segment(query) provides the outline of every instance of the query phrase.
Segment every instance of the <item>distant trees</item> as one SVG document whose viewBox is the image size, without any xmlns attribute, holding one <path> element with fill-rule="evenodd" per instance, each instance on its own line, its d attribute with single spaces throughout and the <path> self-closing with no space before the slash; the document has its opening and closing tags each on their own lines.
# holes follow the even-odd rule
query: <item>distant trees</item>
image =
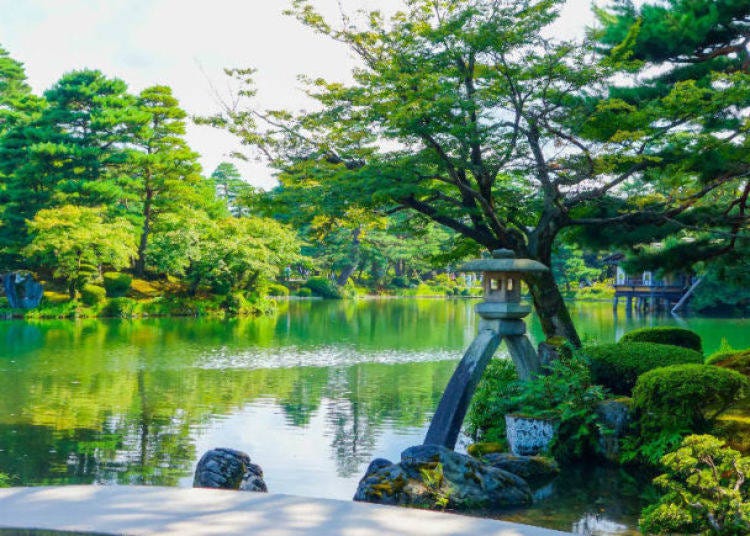
<svg viewBox="0 0 750 536">
<path fill-rule="evenodd" d="M 67 73 L 39 98 L 31 94 L 22 66 L 0 48 L 0 262 L 0 269 L 30 269 L 46 279 L 62 282 L 72 298 L 88 281 L 99 280 L 104 269 L 130 270 L 135 276 L 153 278 L 173 276 L 183 280 L 186 291 L 223 293 L 257 291 L 299 255 L 300 244 L 292 231 L 270 219 L 258 217 L 231 218 L 225 204 L 217 198 L 213 181 L 202 177 L 198 157 L 184 139 L 187 115 L 168 86 L 152 86 L 133 96 L 124 82 L 89 69 Z M 226 165 L 221 167 L 232 189 L 238 185 Z"/>
<path fill-rule="evenodd" d="M 296 114 L 279 110 L 258 110 L 250 100 L 215 117 L 215 123 L 236 133 L 278 167 L 282 183 L 307 189 L 333 213 L 346 214 L 355 206 L 387 213 L 403 209 L 418 213 L 487 249 L 504 247 L 550 266 L 558 235 L 567 228 L 583 234 L 612 237 L 612 244 L 646 242 L 696 226 L 737 234 L 746 223 L 747 165 L 743 116 L 747 100 L 744 52 L 739 52 L 747 16 L 745 2 L 672 0 L 665 7 L 643 7 L 642 15 L 629 2 L 619 2 L 613 11 L 599 11 L 603 28 L 592 33 L 598 41 L 568 42 L 549 37 L 561 0 L 522 0 L 414 1 L 388 21 L 376 11 L 357 18 L 344 16 L 339 27 L 327 22 L 306 0 L 294 0 L 290 13 L 319 33 L 344 44 L 361 60 L 352 84 L 309 79 L 309 93 L 320 102 L 320 111 Z M 561 335 L 578 345 L 579 339 L 552 273 L 526 277 L 545 335 Z M 251 69 L 231 72 L 243 86 L 238 96 L 247 100 L 254 95 Z M 663 16 L 664 32 L 650 22 L 652 14 Z M 729 237 L 726 244 L 712 249 L 717 253 L 738 242 Z M 672 17 L 672 10 L 696 17 Z M 633 79 L 621 88 L 622 77 Z M 700 242 L 700 251 L 713 242 Z"/>
</svg>

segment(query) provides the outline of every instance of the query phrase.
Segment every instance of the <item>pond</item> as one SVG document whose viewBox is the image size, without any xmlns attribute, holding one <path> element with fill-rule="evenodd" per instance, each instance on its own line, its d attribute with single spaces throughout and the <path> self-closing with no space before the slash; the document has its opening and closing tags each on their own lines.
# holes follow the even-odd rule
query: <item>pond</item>
<svg viewBox="0 0 750 536">
<path fill-rule="evenodd" d="M 173 319 L 0 322 L 0 473 L 11 475 L 13 485 L 66 484 L 142 484 L 190 487 L 196 461 L 204 451 L 220 446 L 244 450 L 263 467 L 270 491 L 318 497 L 350 499 L 367 464 L 374 457 L 397 459 L 404 448 L 421 442 L 431 415 L 460 356 L 477 331 L 472 300 L 388 299 L 337 302 L 297 301 L 282 305 L 278 314 L 263 318 L 227 320 Z M 542 492 L 534 508 L 498 513 L 498 517 L 587 534 L 627 534 L 637 518 L 643 481 L 608 468 L 573 467 L 559 483 Z M 750 347 L 750 320 L 689 319 L 614 316 L 610 304 L 579 304 L 572 309 L 582 337 L 610 342 L 627 330 L 651 324 L 682 324 L 701 333 L 708 353 L 718 348 L 723 338 L 736 347 Z M 531 320 L 532 337 L 540 337 L 538 322 Z"/>
</svg>

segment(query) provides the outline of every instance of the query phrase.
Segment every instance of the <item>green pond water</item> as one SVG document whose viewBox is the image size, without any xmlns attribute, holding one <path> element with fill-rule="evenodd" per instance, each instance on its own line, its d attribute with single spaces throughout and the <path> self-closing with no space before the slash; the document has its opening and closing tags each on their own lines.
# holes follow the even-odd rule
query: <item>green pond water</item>
<svg viewBox="0 0 750 536">
<path fill-rule="evenodd" d="M 203 452 L 217 446 L 242 450 L 263 467 L 270 491 L 308 496 L 350 499 L 368 462 L 378 456 L 397 460 L 402 449 L 421 442 L 431 415 L 456 364 L 477 330 L 472 300 L 391 299 L 337 302 L 299 301 L 281 305 L 279 313 L 269 317 L 231 320 L 173 319 L 0 322 L 0 473 L 10 474 L 13 485 L 70 484 L 141 484 L 190 487 L 195 463 Z M 582 466 L 571 468 L 549 487 L 538 490 L 533 508 L 492 514 L 498 517 L 587 534 L 632 534 L 648 481 L 615 469 Z M 740 320 L 613 315 L 610 304 L 580 304 L 572 307 L 580 335 L 589 340 L 612 341 L 633 327 L 668 324 L 686 326 L 701 333 L 707 354 L 716 349 L 724 338 L 735 347 L 750 347 L 750 320 Z M 532 339 L 541 336 L 537 321 L 530 319 Z"/>
</svg>

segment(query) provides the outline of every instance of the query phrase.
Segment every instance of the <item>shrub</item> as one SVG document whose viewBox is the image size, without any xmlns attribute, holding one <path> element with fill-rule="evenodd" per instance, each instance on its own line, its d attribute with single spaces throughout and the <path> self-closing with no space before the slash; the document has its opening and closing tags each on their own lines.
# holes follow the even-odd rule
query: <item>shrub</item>
<svg viewBox="0 0 750 536">
<path fill-rule="evenodd" d="M 532 380 L 523 382 L 517 379 L 515 367 L 511 361 L 498 359 L 491 362 L 480 383 L 469 410 L 468 431 L 475 439 L 479 438 L 483 441 L 506 444 L 504 415 L 510 413 L 520 413 L 531 417 L 554 418 L 560 421 L 557 435 L 551 447 L 554 457 L 564 459 L 577 458 L 596 451 L 598 447 L 597 439 L 600 428 L 594 406 L 605 397 L 601 387 L 592 385 L 587 365 L 580 357 L 561 357 L 550 364 L 549 374 L 539 376 Z"/>
<path fill-rule="evenodd" d="M 663 455 L 676 447 L 685 434 L 706 431 L 719 415 L 750 391 L 750 381 L 737 372 L 709 365 L 687 364 L 653 369 L 639 377 L 633 392 L 632 406 L 637 434 L 627 440 L 624 456 L 625 461 L 637 460 L 655 465 Z"/>
<path fill-rule="evenodd" d="M 341 291 L 335 283 L 329 279 L 324 277 L 310 277 L 304 286 L 310 289 L 313 294 L 320 297 L 330 299 L 341 299 L 342 297 Z"/>
<path fill-rule="evenodd" d="M 298 289 L 296 293 L 297 296 L 302 297 L 308 297 L 312 296 L 312 292 L 310 288 L 305 287 L 301 287 L 303 288 Z"/>
<path fill-rule="evenodd" d="M 272 283 L 268 285 L 266 292 L 268 296 L 275 296 L 273 297 L 282 296 L 287 296 L 290 294 L 289 290 L 286 286 Z"/>
<path fill-rule="evenodd" d="M 741 456 L 739 452 L 725 447 L 724 442 L 710 435 L 692 435 L 685 438 L 677 450 L 664 456 L 660 461 L 667 471 L 654 479 L 654 483 L 666 492 L 657 503 L 644 509 L 640 522 L 640 529 L 647 534 L 698 534 L 738 535 L 750 533 L 750 486 L 745 478 L 750 471 L 750 458 Z"/>
<path fill-rule="evenodd" d="M 85 284 L 81 290 L 81 302 L 88 306 L 94 306 L 100 303 L 106 299 L 106 290 L 102 287 L 90 284 Z"/>
<path fill-rule="evenodd" d="M 687 329 L 672 327 L 655 327 L 653 328 L 644 328 L 631 331 L 627 333 L 621 338 L 620 342 L 645 342 L 677 346 L 690 349 L 702 353 L 702 344 L 700 336 L 696 333 Z"/>
<path fill-rule="evenodd" d="M 103 283 L 106 290 L 106 295 L 111 298 L 116 298 L 125 296 L 128 292 L 130 290 L 133 279 L 131 275 L 125 273 L 113 272 L 105 272 L 103 275 Z"/>
<path fill-rule="evenodd" d="M 409 288 L 410 284 L 409 280 L 404 276 L 394 276 L 389 285 L 396 288 Z"/>
<path fill-rule="evenodd" d="M 137 315 L 139 306 L 138 302 L 129 298 L 121 297 L 119 298 L 111 298 L 107 304 L 101 312 L 99 316 L 117 318 L 130 318 Z"/>
<path fill-rule="evenodd" d="M 617 394 L 624 395 L 630 395 L 639 375 L 652 369 L 672 365 L 691 363 L 703 363 L 703 356 L 694 350 L 662 344 L 641 342 L 627 342 L 623 343 L 592 346 L 586 346 L 582 352 L 589 360 L 594 383 L 603 385 Z"/>
<path fill-rule="evenodd" d="M 4 488 L 11 487 L 11 479 L 7 474 L 1 473 L 0 474 L 0 488 Z"/>
<path fill-rule="evenodd" d="M 471 403 L 467 417 L 467 431 L 474 440 L 480 439 L 485 442 L 494 442 L 507 445 L 505 434 L 505 422 L 504 415 L 515 409 L 511 399 L 519 394 L 520 387 L 515 366 L 510 359 L 492 359 L 483 374 Z"/>
<path fill-rule="evenodd" d="M 654 369 L 640 376 L 633 391 L 633 409 L 650 419 L 657 418 L 661 425 L 684 426 L 693 431 L 701 431 L 720 414 L 750 391 L 750 381 L 735 371 L 709 365 L 693 364 L 685 364 Z"/>
<path fill-rule="evenodd" d="M 750 376 L 750 349 L 748 349 L 730 353 L 718 354 L 714 354 L 707 360 L 707 364 L 709 364 L 737 371 L 747 376 Z"/>
</svg>

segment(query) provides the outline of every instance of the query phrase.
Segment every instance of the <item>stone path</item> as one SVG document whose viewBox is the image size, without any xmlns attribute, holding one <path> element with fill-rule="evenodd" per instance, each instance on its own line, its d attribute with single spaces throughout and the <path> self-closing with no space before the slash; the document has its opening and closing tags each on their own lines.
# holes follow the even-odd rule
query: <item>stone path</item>
<svg viewBox="0 0 750 536">
<path fill-rule="evenodd" d="M 66 486 L 0 489 L 0 528 L 30 528 L 87 531 L 111 534 L 146 535 L 217 535 L 226 536 L 256 534 L 267 536 L 313 535 L 317 536 L 462 535 L 505 536 L 559 536 L 567 533 L 506 522 L 441 513 L 360 503 L 282 495 L 213 490 L 126 486 Z"/>
</svg>

